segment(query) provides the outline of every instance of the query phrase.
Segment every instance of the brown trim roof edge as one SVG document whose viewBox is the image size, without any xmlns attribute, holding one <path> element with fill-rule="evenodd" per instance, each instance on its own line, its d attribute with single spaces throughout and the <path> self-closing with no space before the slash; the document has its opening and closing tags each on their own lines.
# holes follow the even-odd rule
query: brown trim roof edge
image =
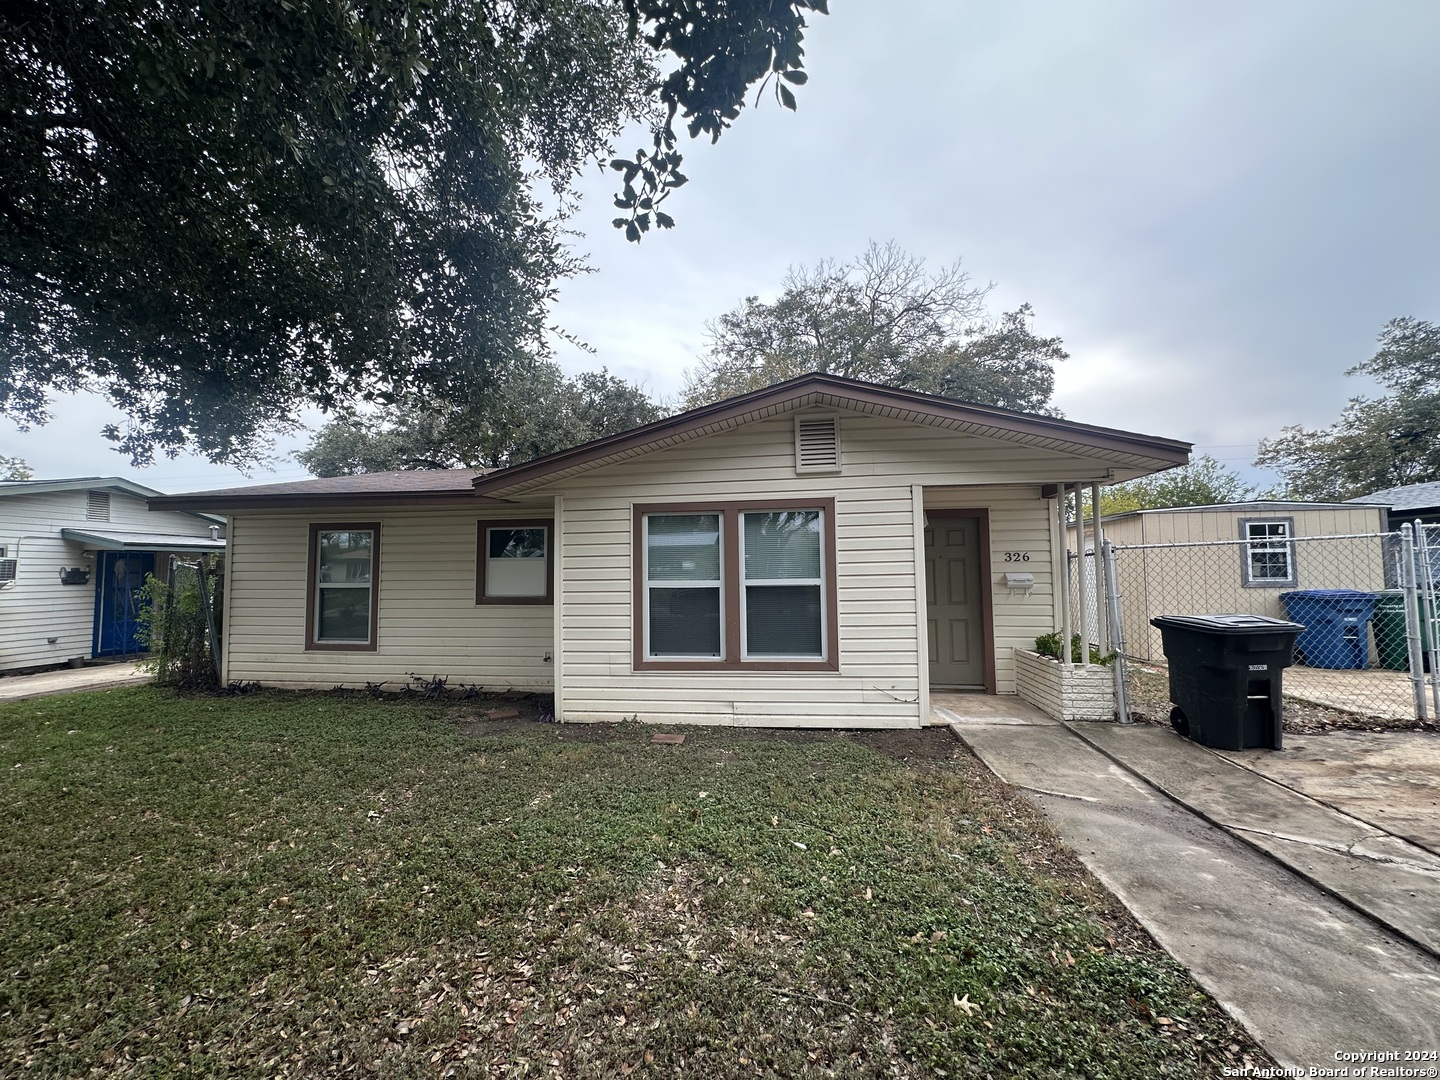
<svg viewBox="0 0 1440 1080">
<path fill-rule="evenodd" d="M 1187 464 L 1192 443 L 1030 414 L 998 407 L 960 402 L 932 395 L 825 374 L 813 373 L 600 439 L 515 466 L 477 477 L 472 484 L 478 493 L 505 489 L 650 444 L 668 436 L 678 435 L 817 393 L 828 393 L 881 407 L 900 408 L 944 418 L 983 423 L 1041 437 L 1067 439 L 1114 451 L 1146 455 L 1178 465 Z"/>
</svg>

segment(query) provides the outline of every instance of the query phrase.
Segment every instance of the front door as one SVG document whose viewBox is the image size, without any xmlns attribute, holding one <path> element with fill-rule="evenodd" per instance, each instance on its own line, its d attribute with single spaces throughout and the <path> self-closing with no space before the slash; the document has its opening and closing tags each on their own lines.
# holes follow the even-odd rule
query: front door
<svg viewBox="0 0 1440 1080">
<path fill-rule="evenodd" d="M 987 646 L 981 592 L 980 524 L 978 517 L 934 517 L 924 531 L 930 677 L 931 686 L 984 689 L 986 681 L 985 650 Z"/>
<path fill-rule="evenodd" d="M 142 591 L 147 575 L 154 573 L 155 559 L 154 553 L 125 551 L 106 551 L 98 553 L 97 564 L 98 577 L 94 640 L 94 655 L 98 657 L 138 655 L 142 650 L 138 634 L 140 628 L 139 615 L 145 603 Z"/>
</svg>

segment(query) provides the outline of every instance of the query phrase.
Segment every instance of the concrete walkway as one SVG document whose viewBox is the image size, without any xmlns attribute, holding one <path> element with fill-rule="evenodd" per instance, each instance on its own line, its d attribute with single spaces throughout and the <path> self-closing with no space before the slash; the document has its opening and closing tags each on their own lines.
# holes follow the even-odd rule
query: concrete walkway
<svg viewBox="0 0 1440 1080">
<path fill-rule="evenodd" d="M 79 668 L 65 668 L 33 674 L 0 677 L 0 702 L 75 692 L 142 684 L 150 681 L 151 675 L 140 671 L 135 663 L 122 662 L 101 664 Z"/>
<path fill-rule="evenodd" d="M 1336 833 L 1337 824 L 1306 817 L 1293 836 L 1235 804 L 1236 788 L 1209 778 L 1218 769 L 1242 771 L 1197 746 L 1198 757 L 1168 753 L 1187 744 L 1160 728 L 1088 725 L 1087 734 L 1106 727 L 1093 743 L 1035 711 L 1027 717 L 1007 716 L 999 724 L 977 717 L 952 724 L 952 729 L 1000 778 L 1024 790 L 1045 812 L 1064 840 L 1173 956 L 1285 1066 L 1336 1068 L 1336 1051 L 1440 1049 L 1440 960 L 1290 870 L 1213 822 L 1228 817 L 1274 835 L 1267 843 L 1307 846 L 1307 857 L 1326 864 L 1337 855 L 1330 843 L 1355 840 L 1354 826 Z M 1364 879 L 1406 881 L 1417 886 L 1411 902 L 1389 890 L 1391 920 L 1423 930 L 1430 925 L 1420 893 L 1436 896 L 1427 865 L 1407 869 L 1369 856 L 1349 860 L 1379 874 Z M 1107 749 L 1197 799 L 1204 795 L 1216 816 L 1208 821 L 1166 796 L 1096 747 L 1108 738 Z M 1366 834 L 1365 845 L 1386 856 L 1410 851 Z M 1316 857 L 1304 840 L 1322 840 Z"/>
</svg>

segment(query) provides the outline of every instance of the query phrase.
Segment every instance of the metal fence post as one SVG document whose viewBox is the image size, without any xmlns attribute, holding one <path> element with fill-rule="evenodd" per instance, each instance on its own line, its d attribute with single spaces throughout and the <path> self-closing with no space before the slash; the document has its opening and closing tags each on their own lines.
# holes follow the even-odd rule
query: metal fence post
<svg viewBox="0 0 1440 1080">
<path fill-rule="evenodd" d="M 199 593 L 199 600 L 206 626 L 206 633 L 213 665 L 218 683 L 221 670 L 221 660 L 216 623 L 211 603 L 210 586 L 206 570 L 206 556 L 202 555 L 197 561 L 197 569 Z"/>
<path fill-rule="evenodd" d="M 1406 523 L 1401 526 L 1401 584 L 1404 595 L 1408 664 L 1414 698 L 1415 718 L 1422 720 L 1427 719 L 1428 704 L 1426 700 L 1423 665 L 1422 643 L 1420 636 L 1420 614 L 1417 584 L 1416 563 L 1416 549 L 1413 525 Z"/>
<path fill-rule="evenodd" d="M 1105 570 L 1105 609 L 1109 632 L 1109 645 L 1115 658 L 1112 663 L 1114 676 L 1117 716 L 1121 724 L 1132 724 L 1128 695 L 1128 670 L 1118 581 L 1113 544 L 1107 538 L 1103 543 L 1103 563 Z"/>
<path fill-rule="evenodd" d="M 1419 621 L 1422 628 L 1422 655 L 1428 655 L 1430 677 L 1431 703 L 1434 715 L 1440 718 L 1440 676 L 1440 644 L 1437 640 L 1437 621 L 1435 607 L 1435 577 L 1431 548 L 1425 526 L 1417 519 L 1415 527 L 1419 562 L 1417 568 L 1417 589 L 1420 599 Z"/>
</svg>

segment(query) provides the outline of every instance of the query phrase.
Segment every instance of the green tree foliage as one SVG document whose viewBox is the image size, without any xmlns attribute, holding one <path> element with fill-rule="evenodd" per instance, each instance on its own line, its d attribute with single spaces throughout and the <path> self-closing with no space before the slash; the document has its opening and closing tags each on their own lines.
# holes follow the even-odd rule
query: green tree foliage
<svg viewBox="0 0 1440 1080">
<path fill-rule="evenodd" d="M 830 261 L 789 271 L 773 304 L 753 296 L 707 325 L 709 347 L 697 368 L 688 373 L 683 402 L 689 408 L 768 386 L 810 372 L 823 372 L 1025 411 L 1051 412 L 1055 363 L 1068 357 L 1059 338 L 1038 338 L 1029 327 L 1033 314 L 1028 304 L 993 321 L 986 320 L 984 301 L 990 287 L 974 285 L 958 263 L 935 272 L 892 242 L 883 246 L 872 243 L 862 256 L 846 264 Z"/>
<path fill-rule="evenodd" d="M 1287 497 L 1308 500 L 1344 500 L 1392 487 L 1440 480 L 1440 326 L 1409 317 L 1390 321 L 1378 336 L 1379 347 L 1372 357 L 1346 372 L 1370 376 L 1391 392 L 1381 398 L 1353 397 L 1333 426 L 1311 431 L 1299 426 L 1285 427 L 1278 437 L 1260 442 L 1255 465 L 1276 469 L 1282 477 Z"/>
<path fill-rule="evenodd" d="M 587 162 L 607 160 L 622 124 L 649 123 L 657 149 L 624 163 L 627 234 L 670 223 L 657 204 L 682 182 L 674 126 L 716 137 L 734 120 L 756 79 L 799 82 L 805 12 L 826 10 L 823 0 L 518 0 L 335 0 L 323 3 L 234 0 L 182 5 L 162 0 L 17 0 L 0 6 L 0 409 L 23 424 L 44 421 L 51 391 L 100 389 L 128 416 L 126 426 L 106 431 L 137 464 L 188 446 L 216 461 L 245 462 L 261 454 L 266 432 L 293 422 L 304 404 L 332 411 L 357 400 L 383 406 L 414 396 L 448 399 L 485 391 L 497 369 L 546 351 L 547 308 L 557 281 L 578 268 L 563 239 L 576 176 Z"/>
<path fill-rule="evenodd" d="M 34 475 L 33 470 L 23 458 L 0 455 L 0 481 L 17 481 L 33 479 Z"/>
<path fill-rule="evenodd" d="M 327 476 L 426 468 L 492 468 L 508 466 L 660 419 L 665 413 L 641 389 L 603 370 L 566 378 L 552 361 L 534 361 L 517 367 L 469 405 L 432 406 L 412 401 L 386 415 L 390 418 L 378 424 L 354 417 L 332 421 L 317 433 L 309 447 L 295 456 L 313 475 Z"/>
<path fill-rule="evenodd" d="M 1186 466 L 1101 489 L 1101 515 L 1105 516 L 1145 509 L 1213 505 L 1250 500 L 1264 496 L 1247 483 L 1234 471 L 1210 455 L 1201 455 Z M 1087 501 L 1084 510 L 1085 517 L 1089 519 L 1091 507 Z"/>
</svg>

